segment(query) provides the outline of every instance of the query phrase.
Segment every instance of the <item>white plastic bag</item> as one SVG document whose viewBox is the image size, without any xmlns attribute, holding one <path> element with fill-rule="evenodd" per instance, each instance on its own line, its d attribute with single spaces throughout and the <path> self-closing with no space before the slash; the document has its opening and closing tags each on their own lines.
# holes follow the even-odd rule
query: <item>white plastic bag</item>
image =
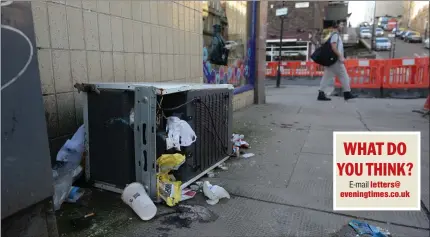
<svg viewBox="0 0 430 237">
<path fill-rule="evenodd" d="M 83 124 L 75 133 L 71 139 L 67 140 L 58 153 L 56 159 L 58 164 L 54 168 L 52 172 L 54 180 L 54 198 L 54 209 L 57 210 L 59 209 L 66 198 L 75 179 L 77 179 L 82 172 L 82 168 L 80 165 L 83 153 L 85 148 L 84 145 L 84 138 L 85 130 Z"/>
<path fill-rule="evenodd" d="M 71 139 L 67 140 L 58 153 L 56 159 L 57 161 L 68 162 L 72 162 L 76 164 L 80 164 L 82 154 L 84 150 L 84 133 L 85 135 L 84 125 L 81 125 L 77 131 L 75 133 Z"/>
<path fill-rule="evenodd" d="M 217 185 L 213 185 L 208 182 L 210 181 L 204 181 L 203 186 L 203 192 L 206 197 L 210 199 L 206 200 L 206 202 L 210 205 L 214 205 L 218 203 L 219 201 L 219 199 L 226 198 L 230 199 L 230 195 L 229 194 L 224 188 Z"/>
<path fill-rule="evenodd" d="M 182 120 L 181 121 L 178 117 L 172 116 L 167 118 L 167 124 L 166 128 L 167 130 L 168 136 L 166 139 L 166 143 L 167 149 L 175 148 L 179 151 L 181 146 L 185 147 L 190 145 L 195 142 L 197 138 L 195 133 L 188 123 L 186 121 Z"/>
</svg>

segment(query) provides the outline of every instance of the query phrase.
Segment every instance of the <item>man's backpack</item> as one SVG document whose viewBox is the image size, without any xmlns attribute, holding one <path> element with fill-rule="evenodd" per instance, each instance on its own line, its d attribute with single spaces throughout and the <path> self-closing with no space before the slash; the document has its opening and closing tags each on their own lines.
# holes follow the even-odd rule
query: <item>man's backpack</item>
<svg viewBox="0 0 430 237">
<path fill-rule="evenodd" d="M 212 45 L 209 57 L 209 61 L 213 64 L 218 65 L 227 65 L 228 61 L 229 50 L 225 48 L 225 44 L 223 39 L 222 38 L 218 36 L 214 36 L 212 41 Z"/>
<path fill-rule="evenodd" d="M 338 57 L 334 52 L 331 46 L 331 39 L 333 35 L 337 34 L 338 33 L 333 33 L 330 37 L 321 47 L 317 48 L 311 56 L 311 58 L 314 62 L 323 66 L 330 66 L 334 64 L 338 59 Z M 338 34 L 337 46 L 339 43 L 339 38 L 340 36 Z"/>
</svg>

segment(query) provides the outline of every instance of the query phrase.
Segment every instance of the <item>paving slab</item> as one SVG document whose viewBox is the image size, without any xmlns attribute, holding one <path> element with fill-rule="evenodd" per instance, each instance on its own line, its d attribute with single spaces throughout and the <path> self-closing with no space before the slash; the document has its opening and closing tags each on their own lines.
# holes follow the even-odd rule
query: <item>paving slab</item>
<svg viewBox="0 0 430 237">
<path fill-rule="evenodd" d="M 425 101 L 421 99 L 358 99 L 346 102 L 341 97 L 335 97 L 329 102 L 316 102 L 317 87 L 289 86 L 279 89 L 269 86 L 266 91 L 267 104 L 254 106 L 239 111 L 234 114 L 234 132 L 243 134 L 252 147 L 245 152 L 253 152 L 255 156 L 248 158 L 232 158 L 226 162 L 229 170 L 223 171 L 217 168 L 214 178 L 202 178 L 225 188 L 233 197 L 229 200 L 223 200 L 215 206 L 209 206 L 200 192 L 195 198 L 185 202 L 185 204 L 205 206 L 219 217 L 215 220 L 204 223 L 197 221 L 184 223 L 173 217 L 178 209 L 158 205 L 158 214 L 153 220 L 146 222 L 138 220 L 136 215 L 120 200 L 118 195 L 112 200 L 113 210 L 107 211 L 95 209 L 102 217 L 91 228 L 84 231 L 69 233 L 62 236 L 105 236 L 110 237 L 161 236 L 329 236 L 338 230 L 351 219 L 358 218 L 390 230 L 394 236 L 430 236 L 429 220 L 425 210 L 413 212 L 332 212 L 332 131 L 408 131 L 413 130 L 422 132 L 421 200 L 429 210 L 429 132 L 428 121 L 417 114 L 411 112 L 413 108 L 419 108 Z M 108 207 L 105 202 L 104 209 Z"/>
<path fill-rule="evenodd" d="M 263 202 L 239 197 L 233 197 L 233 198 L 221 204 L 209 207 L 213 212 L 218 214 L 219 218 L 215 221 L 211 223 L 192 223 L 190 228 L 179 228 L 173 224 L 163 224 L 164 217 L 158 219 L 150 223 L 134 221 L 126 230 L 115 231 L 105 236 L 126 237 L 155 236 L 265 236 L 330 236 L 348 222 L 350 218 L 333 214 L 324 213 L 276 204 Z M 396 236 L 424 236 L 428 235 L 428 231 L 409 228 L 401 228 L 391 225 L 373 222 L 373 224 L 389 229 L 397 234 Z"/>
</svg>

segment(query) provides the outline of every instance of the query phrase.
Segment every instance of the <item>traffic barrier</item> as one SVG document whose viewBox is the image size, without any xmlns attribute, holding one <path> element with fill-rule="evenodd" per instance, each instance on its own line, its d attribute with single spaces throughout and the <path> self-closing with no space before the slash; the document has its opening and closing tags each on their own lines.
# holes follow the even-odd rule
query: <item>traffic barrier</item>
<svg viewBox="0 0 430 237">
<path fill-rule="evenodd" d="M 382 84 L 383 90 L 383 97 L 425 97 L 428 95 L 429 81 L 429 57 L 425 58 L 408 58 L 398 59 L 384 60 L 384 75 Z"/>
<path fill-rule="evenodd" d="M 345 66 L 350 77 L 351 81 L 351 88 L 362 93 L 368 91 L 372 96 L 383 97 L 389 96 L 392 97 L 400 96 L 419 97 L 426 97 L 428 94 L 430 70 L 429 69 L 429 57 L 423 57 L 419 58 L 407 58 L 385 59 L 349 59 L 345 61 Z M 281 76 L 286 77 L 319 77 L 323 75 L 324 67 L 310 61 L 285 61 L 281 63 Z M 277 77 L 277 70 L 278 62 L 268 62 L 266 65 L 266 77 Z M 335 87 L 340 88 L 341 86 L 339 81 L 336 77 Z"/>
<path fill-rule="evenodd" d="M 282 62 L 281 61 L 281 65 L 280 69 L 282 77 L 294 76 L 295 77 L 309 77 L 322 76 L 324 70 L 322 66 L 310 61 L 286 61 Z M 266 77 L 276 77 L 278 69 L 278 62 L 267 62 L 266 65 Z"/>
<path fill-rule="evenodd" d="M 350 78 L 350 83 L 351 91 L 355 93 L 359 93 L 361 95 L 366 95 L 370 97 L 380 97 L 382 84 L 381 79 L 383 76 L 383 70 L 381 67 L 381 62 L 378 60 L 356 59 L 345 61 L 345 66 L 348 74 Z M 335 93 L 340 94 L 342 86 L 338 78 L 336 76 L 335 85 Z"/>
</svg>

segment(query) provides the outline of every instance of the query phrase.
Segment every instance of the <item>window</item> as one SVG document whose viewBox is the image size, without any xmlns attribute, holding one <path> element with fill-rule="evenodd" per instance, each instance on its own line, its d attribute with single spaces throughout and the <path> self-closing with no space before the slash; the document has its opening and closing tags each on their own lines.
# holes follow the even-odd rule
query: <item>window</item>
<svg viewBox="0 0 430 237">
<path fill-rule="evenodd" d="M 390 41 L 386 38 L 377 38 L 376 41 L 378 43 L 386 43 Z"/>
<path fill-rule="evenodd" d="M 212 83 L 216 80 L 212 77 L 216 77 L 217 83 L 229 83 L 237 87 L 248 84 L 249 71 L 247 61 L 249 51 L 248 47 L 249 37 L 247 30 L 247 7 L 248 1 L 211 1 L 207 3 L 217 10 L 208 12 L 207 24 L 206 26 L 208 31 L 204 38 L 204 46 L 208 52 L 214 37 L 208 33 L 213 33 L 213 25 L 220 25 L 222 29 L 221 32 L 221 36 L 229 47 L 228 61 L 227 66 L 215 65 L 212 64 L 208 61 L 204 61 L 205 72 L 208 73 L 204 75 L 206 83 Z"/>
</svg>

